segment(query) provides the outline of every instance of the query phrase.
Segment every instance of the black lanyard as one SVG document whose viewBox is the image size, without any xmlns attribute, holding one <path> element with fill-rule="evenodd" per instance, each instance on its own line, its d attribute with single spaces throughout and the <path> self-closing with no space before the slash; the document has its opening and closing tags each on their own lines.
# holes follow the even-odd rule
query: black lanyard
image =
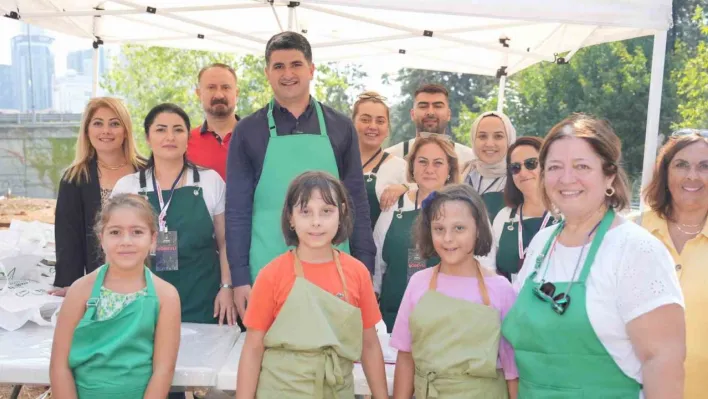
<svg viewBox="0 0 708 399">
<path fill-rule="evenodd" d="M 500 177 L 495 178 L 489 186 L 483 191 L 481 191 L 482 185 L 483 176 L 480 174 L 479 182 L 478 187 L 478 193 L 481 195 L 485 194 L 487 191 L 499 181 Z"/>
<path fill-rule="evenodd" d="M 367 161 L 363 164 L 362 169 L 365 169 L 378 155 L 382 152 L 382 148 L 379 148 L 375 154 Z"/>
</svg>

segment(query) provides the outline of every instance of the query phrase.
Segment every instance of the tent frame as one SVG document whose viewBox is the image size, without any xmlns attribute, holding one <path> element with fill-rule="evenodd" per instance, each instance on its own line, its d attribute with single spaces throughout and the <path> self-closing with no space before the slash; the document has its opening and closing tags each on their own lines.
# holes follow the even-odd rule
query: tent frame
<svg viewBox="0 0 708 399">
<path fill-rule="evenodd" d="M 566 64 L 585 44 L 599 26 L 595 26 L 581 43 L 564 57 L 551 59 L 546 55 L 534 52 L 532 47 L 526 51 L 511 49 L 508 44 L 509 38 L 500 38 L 501 47 L 451 36 L 452 33 L 461 33 L 498 28 L 499 24 L 435 31 L 425 31 L 401 25 L 330 9 L 310 3 L 305 4 L 295 1 L 278 1 L 278 5 L 286 5 L 288 9 L 287 31 L 303 31 L 297 16 L 297 8 L 301 7 L 317 12 L 372 24 L 397 30 L 402 33 L 366 39 L 344 40 L 313 44 L 313 48 L 391 41 L 424 36 L 437 38 L 445 41 L 484 49 L 501 53 L 500 65 L 496 75 L 499 82 L 497 111 L 503 110 L 510 54 L 519 55 L 537 60 Z M 178 21 L 218 32 L 227 36 L 239 38 L 261 46 L 265 45 L 265 41 L 257 37 L 212 25 L 175 14 L 186 12 L 212 10 L 226 10 L 271 7 L 275 19 L 282 32 L 283 25 L 275 9 L 276 0 L 246 4 L 203 6 L 171 7 L 157 9 L 140 5 L 127 0 L 110 0 L 111 2 L 125 6 L 126 10 L 105 10 L 103 2 L 92 10 L 85 10 L 24 13 L 8 10 L 2 10 L 6 17 L 14 19 L 27 18 L 31 19 L 65 17 L 93 16 L 93 25 L 91 34 L 94 39 L 93 46 L 92 96 L 96 97 L 98 86 L 99 48 L 104 42 L 101 38 L 101 19 L 102 15 L 124 16 L 156 14 Z M 642 191 L 650 183 L 657 154 L 662 90 L 664 73 L 667 38 L 667 31 L 663 30 L 654 35 L 644 153 L 641 186 Z M 534 48 L 539 48 L 563 26 L 560 21 L 557 27 Z M 383 47 L 381 55 L 388 54 L 396 50 Z M 239 42 L 238 46 L 251 50 L 257 49 Z M 644 199 L 641 195 L 640 212 L 646 207 Z M 518 26 L 533 24 L 527 21 L 511 25 Z M 213 37 L 209 37 L 211 41 L 226 42 Z M 204 35 L 199 34 L 198 39 L 205 39 Z M 511 69 L 512 74 L 517 65 L 513 65 Z M 185 33 L 185 38 L 194 37 Z"/>
</svg>

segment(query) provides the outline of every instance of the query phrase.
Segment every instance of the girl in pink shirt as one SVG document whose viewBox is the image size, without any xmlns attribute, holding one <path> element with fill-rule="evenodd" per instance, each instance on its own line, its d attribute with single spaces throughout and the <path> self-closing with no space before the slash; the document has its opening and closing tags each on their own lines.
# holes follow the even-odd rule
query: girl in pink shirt
<svg viewBox="0 0 708 399">
<path fill-rule="evenodd" d="M 455 184 L 433 193 L 422 203 L 422 210 L 416 222 L 415 233 L 418 251 L 425 260 L 438 255 L 441 260 L 439 265 L 415 273 L 411 278 L 405 293 L 393 328 L 390 345 L 398 350 L 394 383 L 394 398 L 410 398 L 414 393 L 417 399 L 432 397 L 441 399 L 464 398 L 517 398 L 518 376 L 512 347 L 500 336 L 501 323 L 514 302 L 516 295 L 510 283 L 504 277 L 482 267 L 474 256 L 486 256 L 491 249 L 492 237 L 487 213 L 481 197 L 469 185 Z"/>
</svg>

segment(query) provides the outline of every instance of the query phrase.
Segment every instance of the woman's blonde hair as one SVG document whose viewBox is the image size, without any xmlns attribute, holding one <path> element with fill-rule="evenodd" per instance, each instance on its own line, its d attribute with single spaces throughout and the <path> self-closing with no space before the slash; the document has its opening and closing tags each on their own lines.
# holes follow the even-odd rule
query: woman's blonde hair
<svg viewBox="0 0 708 399">
<path fill-rule="evenodd" d="M 116 98 L 108 97 L 98 97 L 90 100 L 84 110 L 76 145 L 74 160 L 68 168 L 64 176 L 64 180 L 72 183 L 87 182 L 90 180 L 88 165 L 90 161 L 96 157 L 96 153 L 95 149 L 91 144 L 88 134 L 88 127 L 91 120 L 98 109 L 105 108 L 109 109 L 115 113 L 125 130 L 125 135 L 122 146 L 126 161 L 132 165 L 135 170 L 145 166 L 145 161 L 138 155 L 133 135 L 133 131 L 131 119 L 128 111 L 122 101 Z"/>
</svg>

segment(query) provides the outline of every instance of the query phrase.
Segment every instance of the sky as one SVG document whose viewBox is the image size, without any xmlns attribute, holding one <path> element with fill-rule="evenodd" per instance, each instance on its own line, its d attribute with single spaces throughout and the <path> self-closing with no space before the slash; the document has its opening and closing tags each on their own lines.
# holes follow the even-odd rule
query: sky
<svg viewBox="0 0 708 399">
<path fill-rule="evenodd" d="M 91 49 L 93 43 L 89 40 L 70 36 L 55 32 L 44 32 L 55 38 L 52 48 L 55 58 L 55 72 L 57 77 L 63 77 L 66 73 L 66 57 L 68 53 L 73 51 Z M 361 63 L 363 70 L 367 72 L 368 76 L 363 82 L 365 86 L 366 90 L 373 90 L 377 91 L 389 99 L 389 104 L 393 104 L 400 94 L 400 86 L 396 84 L 392 85 L 382 85 L 380 76 L 385 73 L 395 73 L 395 70 L 388 70 L 385 65 L 370 61 Z M 27 27 L 18 21 L 12 20 L 8 18 L 0 18 L 0 64 L 11 65 L 11 38 L 24 32 L 21 31 Z"/>
</svg>

